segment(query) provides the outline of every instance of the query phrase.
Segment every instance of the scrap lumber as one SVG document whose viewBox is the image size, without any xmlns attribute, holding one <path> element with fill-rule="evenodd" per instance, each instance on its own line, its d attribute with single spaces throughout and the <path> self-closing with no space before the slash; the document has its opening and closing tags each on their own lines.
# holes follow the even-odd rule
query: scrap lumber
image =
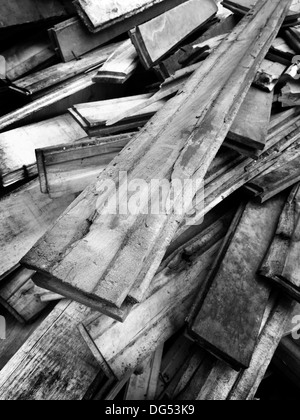
<svg viewBox="0 0 300 420">
<path fill-rule="evenodd" d="M 281 102 L 283 107 L 292 107 L 299 106 L 300 104 L 300 83 L 298 80 L 294 81 L 295 80 L 289 80 L 286 84 L 281 90 L 281 93 L 279 97 L 278 101 Z"/>
<path fill-rule="evenodd" d="M 254 84 L 255 86 L 268 92 L 272 92 L 274 89 L 281 76 L 283 75 L 287 68 L 287 66 L 279 63 L 264 59 L 262 63 L 258 72 L 254 80 Z"/>
<path fill-rule="evenodd" d="M 186 1 L 187 0 L 132 0 L 121 3 L 115 0 L 105 0 L 100 3 L 96 0 L 75 0 L 74 4 L 80 17 L 87 26 L 91 32 L 99 32 L 118 24 L 123 23 L 124 27 L 123 32 L 127 31 L 135 26 L 148 21 Z"/>
<path fill-rule="evenodd" d="M 293 189 L 282 213 L 280 221 L 278 225 L 277 231 L 272 244 L 259 272 L 264 278 L 274 283 L 284 291 L 292 298 L 300 302 L 299 258 L 299 246 L 300 206 L 300 184 L 297 184 Z"/>
<path fill-rule="evenodd" d="M 283 36 L 287 43 L 293 50 L 297 54 L 299 54 L 300 52 L 300 38 L 299 25 L 298 27 L 292 28 L 288 28 L 284 30 L 283 35 Z"/>
<path fill-rule="evenodd" d="M 6 61 L 6 76 L 9 80 L 14 81 L 24 75 L 41 65 L 44 64 L 55 62 L 55 51 L 51 47 L 50 42 L 44 34 L 40 33 L 38 35 L 28 40 L 22 41 L 7 50 L 6 50 L 1 53 Z"/>
<path fill-rule="evenodd" d="M 112 52 L 118 48 L 119 43 L 115 43 L 104 47 L 99 48 L 91 53 L 87 54 L 79 60 L 74 60 L 68 63 L 60 63 L 29 75 L 16 81 L 15 84 L 18 88 L 22 89 L 32 96 L 46 89 L 54 86 L 65 81 L 81 74 L 91 69 L 102 65 L 108 59 Z"/>
<path fill-rule="evenodd" d="M 253 87 L 249 91 L 229 132 L 227 138 L 235 142 L 251 147 L 255 149 L 263 150 L 266 145 L 266 141 L 270 120 L 273 101 L 273 94 L 264 92 Z"/>
<path fill-rule="evenodd" d="M 137 67 L 139 62 L 137 53 L 129 38 L 117 48 L 107 60 L 94 78 L 94 82 L 99 83 L 118 83 L 122 84 L 126 82 L 134 73 Z"/>
<path fill-rule="evenodd" d="M 290 47 L 283 37 L 278 36 L 275 40 L 272 45 L 268 54 L 268 56 L 272 61 L 281 63 L 284 65 L 289 65 L 296 54 L 296 51 Z"/>
<path fill-rule="evenodd" d="M 297 183 L 300 182 L 300 153 L 299 146 L 295 147 L 285 153 L 284 151 L 277 161 L 276 164 L 246 185 L 245 188 L 248 193 L 256 198 L 259 202 L 263 203 L 283 191 Z"/>
<path fill-rule="evenodd" d="M 129 34 L 133 44 L 143 65 L 147 69 L 151 68 L 160 61 L 171 51 L 186 40 L 187 37 L 207 23 L 217 12 L 217 5 L 211 0 L 188 0 L 182 4 L 163 14 L 131 30 Z"/>
<path fill-rule="evenodd" d="M 0 302 L 20 323 L 29 323 L 35 320 L 47 306 L 47 304 L 43 303 L 35 293 L 35 285 L 32 280 L 35 273 L 36 272 L 19 267 L 11 274 L 6 278 L 0 282 Z"/>
<path fill-rule="evenodd" d="M 130 133 L 110 137 L 92 138 L 87 138 L 83 140 L 79 140 L 74 143 L 67 143 L 57 146 L 46 148 L 36 149 L 36 155 L 41 191 L 48 194 L 54 198 L 75 193 L 81 193 L 90 183 L 94 181 L 99 174 L 121 151 L 126 146 L 136 133 Z"/>
<path fill-rule="evenodd" d="M 37 320 L 30 324 L 23 324 L 16 320 L 10 313 L 5 310 L 1 308 L 1 315 L 5 317 L 6 323 L 6 340 L 0 340 L 0 369 L 1 371 L 4 367 L 10 360 L 18 351 L 32 334 L 40 325 L 44 320 L 48 316 L 51 309 L 47 310 L 41 314 Z"/>
<path fill-rule="evenodd" d="M 67 301 L 61 301 L 56 307 L 3 369 L 1 373 L 0 384 L 0 400 L 81 400 L 98 374 L 100 369 L 77 329 L 77 325 L 90 315 L 90 310 L 78 304 Z"/>
<path fill-rule="evenodd" d="M 35 180 L 10 194 L 4 197 L 0 201 L 0 252 L 1 256 L 0 267 L 0 280 L 7 276 L 10 272 L 17 268 L 20 260 L 24 255 L 45 232 L 55 220 L 66 208 L 72 201 L 75 197 L 74 195 L 66 196 L 56 200 L 52 200 L 47 196 L 41 193 L 38 181 Z"/>
<path fill-rule="evenodd" d="M 138 375 L 139 374 L 133 374 L 129 380 L 125 395 L 125 400 L 134 401 L 138 400 L 143 401 L 154 401 L 155 399 L 158 383 L 163 353 L 164 346 L 162 344 L 147 361 L 146 360 L 143 366 L 143 373 Z"/>
<path fill-rule="evenodd" d="M 198 244 L 194 243 L 195 253 L 190 256 L 191 261 L 189 267 L 186 261 L 175 261 L 180 265 L 175 268 L 168 267 L 158 274 L 157 280 L 163 279 L 163 285 L 144 302 L 135 306 L 123 324 L 101 315 L 90 322 L 85 322 L 80 329 L 88 345 L 103 369 L 109 369 L 119 379 L 123 378 L 128 372 L 132 371 L 158 347 L 183 327 L 191 306 L 195 292 L 205 280 L 210 266 L 215 256 L 219 243 L 200 256 L 196 250 Z M 164 279 L 165 275 L 168 280 Z"/>
<path fill-rule="evenodd" d="M 283 20 L 289 5 L 288 1 L 259 1 L 253 12 L 244 18 L 233 33 L 229 35 L 188 81 L 182 92 L 170 101 L 98 178 L 97 183 L 88 187 L 58 220 L 54 226 L 35 246 L 23 260 L 24 266 L 48 274 L 47 289 L 82 302 L 104 302 L 120 308 L 134 285 L 142 282 L 149 285 L 180 223 L 185 217 L 185 211 L 179 216 L 175 214 L 149 215 L 100 215 L 97 209 L 103 209 L 107 202 L 110 207 L 115 202 L 117 185 L 120 171 L 128 171 L 128 181 L 141 178 L 145 181 L 155 178 L 173 180 L 195 179 L 202 180 L 223 142 L 249 89 L 260 63 L 267 52 Z M 113 182 L 103 195 L 103 188 L 108 177 Z M 140 209 L 144 211 L 149 199 L 140 200 Z M 96 237 L 106 238 L 101 243 L 93 244 Z M 76 213 L 76 225 L 73 219 Z M 221 81 L 216 85 L 216 78 Z"/>
<path fill-rule="evenodd" d="M 68 1 L 62 0 L 50 0 L 39 2 L 28 0 L 11 0 L 8 2 L 4 0 L 0 1 L 1 17 L 0 28 L 7 28 L 13 26 L 34 23 L 42 22 L 49 19 L 67 17 L 72 13 L 72 7 Z"/>
<path fill-rule="evenodd" d="M 1 182 L 4 187 L 22 180 L 37 175 L 35 149 L 39 147 L 53 146 L 59 143 L 71 143 L 82 138 L 86 137 L 86 133 L 70 115 L 66 114 L 48 120 L 14 129 L 0 134 L 0 140 L 1 158 L 0 162 Z"/>
<path fill-rule="evenodd" d="M 267 203 L 263 206 L 251 203 L 237 213 L 237 220 L 234 220 L 232 230 L 227 238 L 227 243 L 223 244 L 224 249 L 214 267 L 210 276 L 205 294 L 202 298 L 194 312 L 189 327 L 189 332 L 199 345 L 231 365 L 235 369 L 248 369 L 258 337 L 262 320 L 270 295 L 270 288 L 256 276 L 262 260 L 262 256 L 266 253 L 275 231 L 284 202 L 284 198 L 280 196 L 274 200 Z"/>
<path fill-rule="evenodd" d="M 144 104 L 148 104 L 148 99 L 153 95 L 149 94 L 143 94 L 134 96 L 87 103 L 74 105 L 69 111 L 74 118 L 89 135 L 91 136 L 97 133 L 102 136 L 107 135 L 108 132 L 112 134 L 117 131 L 125 131 L 124 127 L 133 129 L 145 124 L 153 115 L 163 108 L 166 102 L 166 99 L 160 99 L 153 102 L 152 100 L 149 106 L 144 107 Z M 124 120 L 119 124 L 105 128 L 105 124 L 109 118 L 113 118 L 121 113 L 131 110 L 131 108 L 137 109 L 137 111 L 132 113 Z"/>
<path fill-rule="evenodd" d="M 273 359 L 273 363 L 280 372 L 286 377 L 290 380 L 299 388 L 299 381 L 300 375 L 299 366 L 300 350 L 300 346 L 299 339 L 297 340 L 291 336 L 283 338 L 275 354 Z"/>
</svg>

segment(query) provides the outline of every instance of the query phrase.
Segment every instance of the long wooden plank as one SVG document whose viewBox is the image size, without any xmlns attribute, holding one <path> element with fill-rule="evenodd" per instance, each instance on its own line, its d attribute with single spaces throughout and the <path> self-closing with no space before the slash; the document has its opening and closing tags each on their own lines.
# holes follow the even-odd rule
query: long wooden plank
<svg viewBox="0 0 300 420">
<path fill-rule="evenodd" d="M 101 31 L 118 23 L 124 21 L 129 21 L 128 25 L 129 25 L 128 29 L 147 21 L 186 1 L 186 0 L 175 0 L 170 1 L 162 0 L 132 0 L 120 3 L 116 0 L 105 0 L 100 3 L 94 0 L 76 0 L 74 3 L 80 16 L 91 31 L 96 32 Z"/>
<path fill-rule="evenodd" d="M 154 178 L 173 180 L 195 179 L 202 180 L 224 140 L 235 117 L 249 89 L 258 67 L 282 23 L 289 2 L 271 2 L 258 2 L 253 14 L 245 17 L 234 32 L 227 37 L 213 55 L 209 57 L 187 83 L 183 91 L 168 103 L 115 160 L 99 178 L 97 184 L 90 187 L 78 198 L 47 234 L 24 259 L 23 263 L 29 268 L 33 268 L 49 274 L 51 278 L 47 287 L 60 294 L 67 295 L 75 299 L 89 298 L 97 302 L 105 302 L 120 307 L 138 278 L 143 278 L 150 283 L 177 228 L 179 223 L 185 216 L 184 212 L 179 216 L 174 214 L 148 215 L 106 215 L 104 219 L 97 210 L 107 203 L 111 206 L 115 201 L 119 175 L 120 171 L 128 171 L 128 181 L 141 178 L 146 182 Z M 109 174 L 110 181 L 115 181 L 103 196 L 96 195 L 96 190 L 101 191 Z M 149 198 L 140 201 L 140 208 L 144 210 Z M 95 235 L 104 239 L 95 246 Z M 242 41 L 235 41 L 243 33 Z M 76 215 L 76 226 L 71 219 Z M 216 78 L 221 82 L 216 85 Z"/>
<path fill-rule="evenodd" d="M 131 39 L 138 53 L 140 59 L 146 69 L 151 68 L 160 61 L 171 51 L 184 41 L 190 35 L 197 30 L 216 14 L 217 10 L 216 4 L 210 0 L 204 0 L 200 2 L 197 0 L 189 0 L 184 3 L 142 25 L 138 26 L 130 32 Z"/>
<path fill-rule="evenodd" d="M 0 252 L 1 256 L 0 267 L 0 279 L 6 276 L 13 269 L 18 265 L 20 260 L 24 255 L 45 232 L 55 220 L 66 208 L 72 201 L 75 197 L 74 195 L 66 196 L 56 200 L 52 200 L 47 196 L 41 193 L 39 183 L 35 180 L 9 195 L 0 200 Z"/>
<path fill-rule="evenodd" d="M 265 278 L 271 281 L 280 287 L 290 296 L 300 302 L 300 297 L 299 288 L 300 284 L 299 277 L 299 225 L 300 209 L 299 205 L 300 201 L 300 186 L 298 183 L 293 189 L 282 213 L 275 237 L 263 263 L 260 270 L 260 274 Z"/>
<path fill-rule="evenodd" d="M 115 43 L 104 47 L 99 48 L 91 53 L 87 54 L 79 60 L 74 60 L 68 63 L 60 63 L 20 79 L 15 83 L 17 87 L 25 90 L 32 95 L 33 95 L 45 89 L 49 88 L 87 71 L 92 68 L 99 66 L 104 63 L 109 57 L 118 47 L 120 43 Z"/>
<path fill-rule="evenodd" d="M 126 146 L 136 133 L 100 138 L 94 138 L 77 141 L 73 144 L 67 144 L 46 148 L 36 150 L 37 162 L 42 193 L 48 193 L 52 197 L 59 197 L 73 193 L 80 193 L 92 182 L 96 179 L 99 174 L 121 151 Z"/>
<path fill-rule="evenodd" d="M 129 39 L 120 45 L 108 59 L 101 69 L 97 73 L 93 80 L 97 83 L 118 83 L 122 84 L 126 82 L 134 73 L 137 67 L 139 62 L 137 53 L 134 47 Z"/>
<path fill-rule="evenodd" d="M 270 289 L 267 284 L 260 281 L 256 274 L 261 264 L 262 257 L 267 251 L 275 231 L 285 199 L 281 196 L 263 206 L 255 204 L 249 204 L 246 208 L 231 240 L 226 253 L 219 262 L 219 267 L 210 280 L 211 284 L 194 320 L 190 326 L 190 332 L 200 345 L 230 364 L 237 369 L 249 367 L 258 337 L 263 316 L 269 299 Z"/>
<path fill-rule="evenodd" d="M 37 174 L 36 163 L 35 149 L 42 147 L 53 146 L 62 143 L 71 143 L 82 138 L 86 137 L 86 133 L 74 119 L 70 115 L 66 114 L 48 120 L 22 127 L 0 134 L 0 147 L 1 151 L 0 168 L 3 186 L 7 186 L 28 177 L 28 170 L 31 176 Z"/>
</svg>

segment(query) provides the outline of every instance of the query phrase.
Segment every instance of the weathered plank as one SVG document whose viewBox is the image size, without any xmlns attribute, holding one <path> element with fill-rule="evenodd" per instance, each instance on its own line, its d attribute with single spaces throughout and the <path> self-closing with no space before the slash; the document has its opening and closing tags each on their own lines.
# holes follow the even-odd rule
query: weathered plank
<svg viewBox="0 0 300 420">
<path fill-rule="evenodd" d="M 189 0 L 184 3 L 161 15 L 137 27 L 130 31 L 130 37 L 135 47 L 139 57 L 145 68 L 148 69 L 152 67 L 164 58 L 166 55 L 180 44 L 184 42 L 187 37 L 197 30 L 216 14 L 217 10 L 216 4 L 211 0 L 204 0 L 200 2 L 197 0 Z"/>
<path fill-rule="evenodd" d="M 80 17 L 92 32 L 97 32 L 122 22 L 127 22 L 127 31 L 135 26 L 147 21 L 186 1 L 186 0 L 175 0 L 170 1 L 166 0 L 132 0 L 121 3 L 115 0 L 105 0 L 100 3 L 96 0 L 76 0 L 74 3 Z"/>
<path fill-rule="evenodd" d="M 97 83 L 118 83 L 122 84 L 126 82 L 134 73 L 138 65 L 138 56 L 136 51 L 134 47 L 129 39 L 120 45 L 108 59 L 101 69 L 97 73 L 93 80 Z"/>
<path fill-rule="evenodd" d="M 36 150 L 37 162 L 39 173 L 39 178 L 42 192 L 47 193 L 56 198 L 74 193 L 80 193 L 92 182 L 96 179 L 99 174 L 121 151 L 126 146 L 136 133 L 132 133 L 109 137 L 97 138 L 93 138 L 77 141 L 73 144 L 64 144 L 57 146 L 46 148 Z"/>
<path fill-rule="evenodd" d="M 189 329 L 192 336 L 203 347 L 227 362 L 236 369 L 248 368 L 256 345 L 263 316 L 269 299 L 270 291 L 268 284 L 260 281 L 256 274 L 261 264 L 263 256 L 267 251 L 275 231 L 284 203 L 284 197 L 280 196 L 262 206 L 252 203 L 247 206 L 227 246 L 227 250 L 218 262 L 218 266 L 213 272 L 209 281 L 209 288 L 204 299 L 200 304 Z"/>
<path fill-rule="evenodd" d="M 1 256 L 0 265 L 0 280 L 17 267 L 20 260 L 24 255 L 45 232 L 55 220 L 66 208 L 72 201 L 76 195 L 67 196 L 54 200 L 41 193 L 38 181 L 36 180 L 5 197 L 0 200 L 0 252 Z"/>
<path fill-rule="evenodd" d="M 9 185 L 37 174 L 35 150 L 36 148 L 52 146 L 62 143 L 71 143 L 82 138 L 86 137 L 86 133 L 74 119 L 70 115 L 66 114 L 48 120 L 22 127 L 9 131 L 0 134 L 0 168 L 3 187 Z"/>
<path fill-rule="evenodd" d="M 170 101 L 100 176 L 97 183 L 89 187 L 83 193 L 22 261 L 27 267 L 47 272 L 51 277 L 47 288 L 64 295 L 81 300 L 87 297 L 97 302 L 105 302 L 120 307 L 136 281 L 141 278 L 150 283 L 179 224 L 185 217 L 185 210 L 179 216 L 173 212 L 166 212 L 157 216 L 152 214 L 100 215 L 101 210 L 108 204 L 108 213 L 112 212 L 116 196 L 116 187 L 119 192 L 119 171 L 128 171 L 128 182 L 141 178 L 146 182 L 154 178 L 164 180 L 203 179 L 212 161 L 222 144 L 236 115 L 249 89 L 258 67 L 276 34 L 282 22 L 289 4 L 287 0 L 279 2 L 259 2 L 253 12 L 244 18 L 233 33 L 224 40 L 213 55 L 209 57 L 187 83 L 182 92 Z M 139 201 L 139 208 L 143 213 L 148 205 L 148 198 Z M 111 186 L 104 192 L 103 188 L 108 178 Z M 178 196 L 170 206 L 175 210 Z M 155 194 L 154 201 L 159 199 L 160 194 Z M 104 239 L 99 244 L 99 237 Z M 191 205 L 191 200 L 185 204 Z"/>
<path fill-rule="evenodd" d="M 276 234 L 268 253 L 260 269 L 260 274 L 265 278 L 273 282 L 286 292 L 290 296 L 299 302 L 300 298 L 299 287 L 300 287 L 299 274 L 299 242 L 300 190 L 299 183 L 293 189 L 287 201 L 279 222 Z"/>
<path fill-rule="evenodd" d="M 284 87 L 282 87 L 280 95 L 278 101 L 281 102 L 283 107 L 299 106 L 300 104 L 300 85 L 299 80 L 289 80 Z"/>
</svg>

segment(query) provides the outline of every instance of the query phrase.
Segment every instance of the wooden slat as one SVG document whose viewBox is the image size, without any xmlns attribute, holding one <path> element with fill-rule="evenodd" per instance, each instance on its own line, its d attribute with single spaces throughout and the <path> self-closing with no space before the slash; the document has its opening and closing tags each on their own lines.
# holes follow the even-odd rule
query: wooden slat
<svg viewBox="0 0 300 420">
<path fill-rule="evenodd" d="M 127 40 L 118 47 L 115 51 L 108 59 L 101 69 L 97 73 L 93 80 L 97 83 L 118 83 L 122 84 L 126 82 L 134 73 L 138 65 L 138 56 L 136 51 L 130 40 Z"/>
<path fill-rule="evenodd" d="M 124 21 L 129 21 L 128 24 L 127 30 L 133 27 L 149 20 L 186 1 L 186 0 L 175 0 L 170 1 L 162 0 L 131 0 L 126 2 L 120 3 L 115 0 L 105 0 L 100 3 L 96 0 L 76 0 L 74 3 L 80 16 L 91 31 L 96 32 L 101 31 L 107 28 Z"/>
<path fill-rule="evenodd" d="M 282 196 L 261 206 L 256 204 L 248 204 L 237 226 L 233 235 L 229 240 L 228 249 L 218 262 L 218 267 L 213 272 L 209 281 L 210 285 L 205 297 L 200 304 L 197 311 L 198 312 L 190 326 L 190 332 L 200 345 L 230 364 L 237 369 L 248 368 L 254 351 L 264 313 L 269 299 L 270 289 L 266 283 L 261 282 L 256 273 L 261 264 L 262 257 L 267 251 L 275 231 L 284 202 L 284 198 Z"/>
<path fill-rule="evenodd" d="M 85 72 L 90 69 L 99 66 L 105 62 L 109 57 L 118 47 L 120 43 L 116 43 L 103 47 L 102 47 L 86 55 L 79 60 L 74 60 L 68 63 L 60 63 L 20 79 L 15 83 L 19 88 L 24 89 L 32 95 L 37 93 L 45 89 L 49 88 Z"/>
<path fill-rule="evenodd" d="M 190 35 L 197 30 L 216 14 L 217 10 L 216 4 L 211 0 L 204 0 L 200 2 L 197 0 L 189 0 L 184 3 L 142 25 L 138 26 L 130 32 L 131 39 L 138 53 L 140 59 L 146 69 L 151 68 L 160 61 L 172 50 L 182 43 Z"/>
<path fill-rule="evenodd" d="M 213 159 L 221 146 L 238 111 L 249 89 L 258 67 L 277 33 L 289 4 L 288 0 L 279 2 L 259 2 L 253 13 L 244 18 L 235 31 L 227 37 L 213 55 L 209 57 L 187 83 L 183 91 L 168 103 L 145 128 L 112 163 L 98 180 L 96 185 L 91 186 L 78 198 L 47 234 L 22 261 L 27 267 L 46 272 L 52 277 L 47 287 L 53 291 L 80 300 L 87 295 L 96 302 L 101 301 L 120 307 L 136 281 L 143 278 L 149 285 L 180 222 L 186 215 L 164 214 L 159 216 L 147 215 L 107 216 L 103 218 L 96 210 L 108 201 L 110 206 L 115 200 L 117 182 L 101 197 L 94 194 L 104 186 L 108 174 L 111 181 L 118 181 L 120 171 L 129 171 L 128 181 L 141 178 L 145 181 L 153 179 L 203 179 Z M 95 234 L 103 239 L 102 243 L 94 243 Z M 148 203 L 148 199 L 140 202 L 143 209 Z M 242 32 L 244 38 L 236 42 Z M 76 226 L 72 218 L 76 215 Z M 106 250 L 110 247 L 109 256 Z M 97 263 L 91 265 L 91 260 Z M 217 78 L 219 83 L 215 84 Z"/>
</svg>

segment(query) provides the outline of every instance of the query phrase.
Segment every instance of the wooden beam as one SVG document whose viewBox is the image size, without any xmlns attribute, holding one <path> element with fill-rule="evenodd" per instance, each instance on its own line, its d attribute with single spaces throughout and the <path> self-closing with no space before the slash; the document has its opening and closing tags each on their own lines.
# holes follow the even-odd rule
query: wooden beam
<svg viewBox="0 0 300 420">
<path fill-rule="evenodd" d="M 189 0 L 184 3 L 145 23 L 137 27 L 130 31 L 130 37 L 135 47 L 139 57 L 145 68 L 149 69 L 155 65 L 160 61 L 171 51 L 179 45 L 184 42 L 187 37 L 207 23 L 217 12 L 217 5 L 211 0 L 204 0 L 200 2 L 197 0 Z"/>
<path fill-rule="evenodd" d="M 258 1 L 254 11 L 243 19 L 235 31 L 226 38 L 218 48 L 189 80 L 181 93 L 171 100 L 112 163 L 94 184 L 83 193 L 23 260 L 25 266 L 47 273 L 50 278 L 46 288 L 74 299 L 85 299 L 108 303 L 120 308 L 136 282 L 142 280 L 149 285 L 180 223 L 185 217 L 184 211 L 180 216 L 174 214 L 150 215 L 109 215 L 104 218 L 97 211 L 107 204 L 112 205 L 116 198 L 116 185 L 121 186 L 118 179 L 121 170 L 129 173 L 128 181 L 141 178 L 146 182 L 154 178 L 173 180 L 195 179 L 202 180 L 223 142 L 235 117 L 249 89 L 258 68 L 278 31 L 290 1 Z M 99 197 L 97 191 L 103 190 L 108 173 L 111 187 Z M 104 240 L 101 244 L 97 240 L 97 246 L 93 243 L 95 232 Z M 140 201 L 142 211 L 148 204 L 148 198 Z M 108 243 L 110 248 L 109 256 L 107 252 Z M 242 42 L 238 37 L 243 33 Z M 76 215 L 77 224 L 72 218 Z M 216 78 L 221 81 L 216 85 Z M 91 260 L 95 262 L 92 269 Z M 160 199 L 156 193 L 155 199 Z"/>
<path fill-rule="evenodd" d="M 99 83 L 118 83 L 122 84 L 126 82 L 134 73 L 137 68 L 139 62 L 137 53 L 134 47 L 129 39 L 120 45 L 107 60 L 106 62 L 94 78 L 94 82 Z"/>
<path fill-rule="evenodd" d="M 233 234 L 229 236 L 226 246 L 227 250 L 220 257 L 210 276 L 206 293 L 195 312 L 189 330 L 192 336 L 201 346 L 222 359 L 238 370 L 242 368 L 248 369 L 256 345 L 263 316 L 269 299 L 270 289 L 267 284 L 263 283 L 256 275 L 261 263 L 261 258 L 267 251 L 278 222 L 284 203 L 284 197 L 280 196 L 262 206 L 250 203 L 243 213 L 237 215 L 238 221 L 234 221 Z"/>
</svg>

